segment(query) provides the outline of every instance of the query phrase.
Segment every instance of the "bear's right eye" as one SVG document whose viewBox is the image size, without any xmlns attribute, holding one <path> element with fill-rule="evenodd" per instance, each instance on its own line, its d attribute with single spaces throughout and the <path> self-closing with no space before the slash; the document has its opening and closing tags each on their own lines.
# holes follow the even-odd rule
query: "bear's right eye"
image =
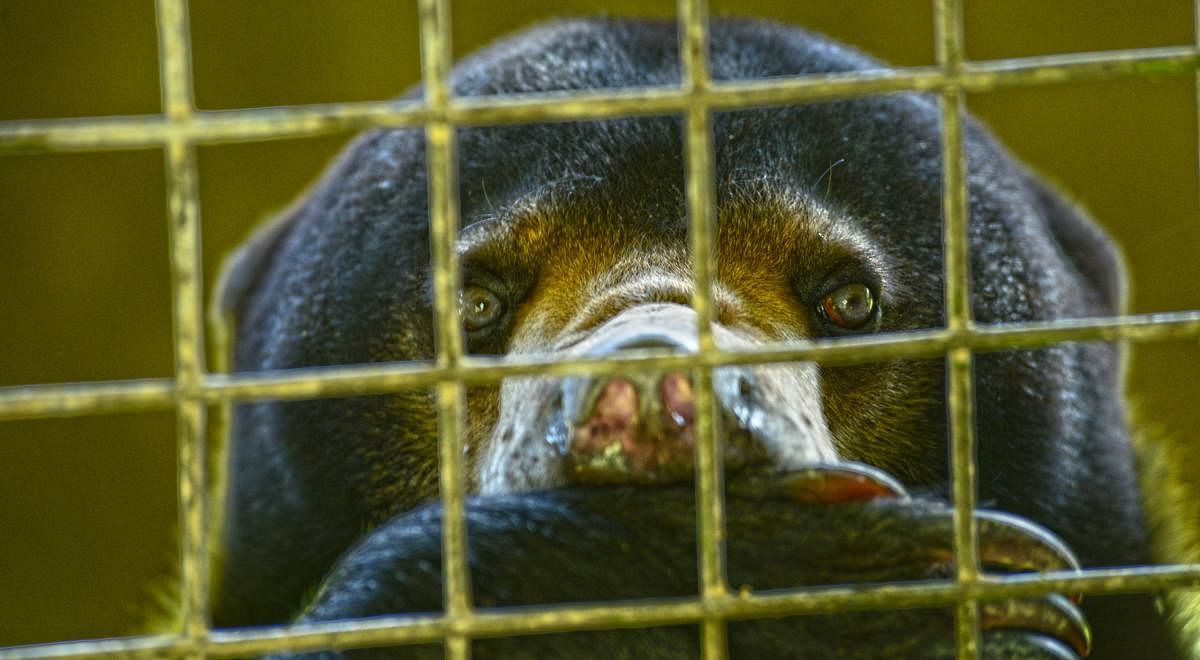
<svg viewBox="0 0 1200 660">
<path fill-rule="evenodd" d="M 824 295 L 818 306 L 818 312 L 825 321 L 840 331 L 857 331 L 867 329 L 870 323 L 878 318 L 879 310 L 875 295 L 867 285 L 859 282 L 854 282 L 840 286 Z"/>
<path fill-rule="evenodd" d="M 504 302 L 495 294 L 486 288 L 476 285 L 468 285 L 461 291 L 459 300 L 460 314 L 464 330 L 471 332 L 483 329 L 499 320 L 504 314 Z"/>
</svg>

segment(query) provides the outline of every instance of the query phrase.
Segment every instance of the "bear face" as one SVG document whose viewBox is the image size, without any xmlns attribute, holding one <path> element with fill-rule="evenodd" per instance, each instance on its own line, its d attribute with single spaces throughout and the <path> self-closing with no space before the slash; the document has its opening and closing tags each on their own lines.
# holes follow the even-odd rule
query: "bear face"
<svg viewBox="0 0 1200 660">
<path fill-rule="evenodd" d="M 906 94 L 847 101 L 716 113 L 713 118 L 716 207 L 713 338 L 721 349 L 941 327 L 944 323 L 939 112 L 935 99 Z M 462 328 L 469 353 L 506 355 L 545 354 L 592 359 L 633 348 L 696 349 L 685 201 L 682 122 L 676 117 L 636 117 L 593 122 L 462 128 L 458 133 Z M 917 578 L 944 573 L 948 483 L 944 363 L 936 358 L 833 365 L 798 364 L 722 366 L 712 376 L 733 512 L 749 496 L 749 521 L 730 514 L 730 553 L 758 566 L 788 563 L 762 554 L 769 547 L 806 560 L 779 575 L 750 574 L 747 584 L 777 586 Z M 684 371 L 602 378 L 523 377 L 468 389 L 467 488 L 486 497 L 472 504 L 475 543 L 503 549 L 508 568 L 472 556 L 480 602 L 496 605 L 694 593 L 694 584 L 620 572 L 622 567 L 658 565 L 669 553 L 646 536 L 678 543 L 694 520 L 689 497 L 668 485 L 691 477 L 695 438 L 694 385 Z M 369 397 L 240 405 L 233 425 L 216 622 L 231 625 L 284 621 L 305 605 L 303 596 L 336 566 L 307 616 L 322 618 L 438 608 L 439 587 L 402 567 L 431 566 L 420 532 L 438 524 L 436 511 L 413 511 L 437 496 L 437 417 L 430 392 L 409 391 Z M 421 131 L 385 129 L 357 140 L 312 193 L 238 252 L 224 277 L 222 304 L 237 319 L 235 369 L 252 370 L 433 358 L 424 142 Z M 994 508 L 1033 520 L 1065 539 L 1086 566 L 1145 561 L 1145 534 L 1119 389 L 1117 348 L 1091 344 L 979 354 L 975 365 L 980 498 Z M 1113 315 L 1121 306 L 1122 266 L 1106 238 L 1082 215 L 1010 158 L 980 126 L 968 122 L 972 312 L 979 324 Z M 460 96 L 679 84 L 674 24 L 600 20 L 553 23 L 498 44 L 459 64 L 451 80 Z M 845 47 L 796 29 L 755 21 L 717 21 L 712 26 L 711 69 L 716 80 L 855 71 L 882 65 Z M 821 622 L 810 633 L 767 631 L 730 637 L 747 654 L 788 656 L 796 649 L 872 655 L 919 627 L 911 648 L 953 650 L 945 616 L 892 617 L 877 636 L 856 634 L 862 623 Z M 1052 536 L 1006 519 L 987 524 L 980 551 L 1006 569 L 1067 568 L 1076 560 Z M 1034 654 L 1043 642 L 1064 653 L 1085 650 L 1068 604 L 1045 608 L 1059 625 L 1050 636 L 1003 637 L 1015 617 L 1001 615 L 989 648 Z M 547 547 L 520 532 L 536 520 L 547 535 L 580 552 L 595 550 L 593 528 L 608 530 L 636 556 L 595 562 L 573 552 L 555 576 Z M 644 636 L 639 657 L 687 655 L 686 642 Z M 893 564 L 881 559 L 898 542 L 913 559 Z M 688 576 L 688 549 L 665 566 Z M 837 556 L 862 557 L 852 571 L 832 564 Z M 650 592 L 616 590 L 603 574 Z M 999 552 L 1016 535 L 1016 558 Z"/>
</svg>

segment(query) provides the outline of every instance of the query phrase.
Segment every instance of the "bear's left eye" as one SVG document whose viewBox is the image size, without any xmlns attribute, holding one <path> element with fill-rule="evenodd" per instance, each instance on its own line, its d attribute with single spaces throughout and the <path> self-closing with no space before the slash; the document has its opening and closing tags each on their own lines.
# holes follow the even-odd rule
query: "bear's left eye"
<svg viewBox="0 0 1200 660">
<path fill-rule="evenodd" d="M 504 302 L 495 294 L 486 288 L 476 285 L 468 285 L 461 291 L 459 300 L 460 314 L 464 330 L 471 332 L 482 329 L 494 323 L 502 317 L 504 312 Z"/>
<path fill-rule="evenodd" d="M 852 331 L 866 328 L 878 315 L 878 307 L 875 296 L 868 286 L 859 282 L 842 285 L 824 295 L 819 303 L 818 308 L 822 318 L 840 330 Z"/>
</svg>

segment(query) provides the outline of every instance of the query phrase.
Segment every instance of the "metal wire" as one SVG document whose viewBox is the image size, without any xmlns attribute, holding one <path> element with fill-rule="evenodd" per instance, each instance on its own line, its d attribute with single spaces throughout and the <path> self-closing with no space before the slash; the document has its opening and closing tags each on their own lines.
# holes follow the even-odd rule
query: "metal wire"
<svg viewBox="0 0 1200 660">
<path fill-rule="evenodd" d="M 463 352 L 457 301 L 460 287 L 455 251 L 458 228 L 455 140 L 455 125 L 444 117 L 450 94 L 448 77 L 451 58 L 449 0 L 420 0 L 418 7 L 425 103 L 432 115 L 425 127 L 430 216 L 430 237 L 433 274 L 437 366 L 451 369 L 460 362 Z M 444 609 L 450 628 L 444 638 L 446 657 L 450 660 L 470 659 L 470 639 L 455 630 L 458 621 L 469 621 L 472 614 L 470 575 L 466 557 L 466 526 L 464 513 L 463 444 L 461 430 L 464 411 L 464 386 L 461 378 L 438 381 L 437 392 L 440 493 L 443 510 L 442 523 L 442 561 Z"/>
<path fill-rule="evenodd" d="M 708 49 L 708 9 L 706 0 L 680 0 L 678 4 L 680 42 L 681 84 L 684 92 L 695 95 L 685 115 L 686 189 L 694 281 L 692 305 L 696 313 L 699 352 L 712 352 L 715 348 L 711 325 L 714 319 L 712 284 L 714 262 L 711 250 L 715 207 L 711 113 L 700 96 L 709 84 Z M 712 389 L 712 369 L 698 368 L 691 371 L 696 409 L 703 412 L 695 419 L 696 457 L 697 537 L 700 594 L 706 603 L 728 596 L 724 546 L 723 464 L 719 430 L 714 421 L 718 416 Z M 701 623 L 701 645 L 703 656 L 709 660 L 722 660 L 728 653 L 725 621 L 710 612 Z"/>
<path fill-rule="evenodd" d="M 433 386 L 444 379 L 460 379 L 469 384 L 490 384 L 509 376 L 532 375 L 613 375 L 633 369 L 660 370 L 804 361 L 833 365 L 847 365 L 891 359 L 927 358 L 946 354 L 950 349 L 965 347 L 975 352 L 1040 348 L 1063 342 L 1102 341 L 1153 342 L 1200 339 L 1200 310 L 1094 319 L 1076 319 L 976 327 L 969 335 L 956 335 L 940 328 L 867 337 L 771 344 L 730 352 L 717 349 L 710 353 L 682 356 L 641 349 L 605 358 L 564 361 L 553 355 L 526 355 L 507 358 L 463 357 L 457 367 L 442 367 L 429 363 L 402 362 L 266 371 L 249 374 L 207 374 L 199 393 L 209 403 L 304 399 L 381 393 L 400 389 Z M 178 391 L 172 379 L 146 379 L 124 381 L 0 387 L 0 420 L 58 417 L 167 409 L 173 405 Z"/>
<path fill-rule="evenodd" d="M 171 250 L 176 397 L 175 402 L 178 451 L 178 494 L 180 514 L 180 635 L 191 651 L 202 654 L 209 627 L 205 478 L 206 408 L 200 389 L 204 379 L 204 321 L 201 285 L 203 274 L 200 250 L 201 236 L 194 147 L 185 136 L 171 136 L 165 146 L 168 193 L 168 219 Z M 164 116 L 171 122 L 186 122 L 193 111 L 190 46 L 187 6 L 185 0 L 159 0 L 157 6 L 160 58 L 160 81 Z"/>
<path fill-rule="evenodd" d="M 1200 52 L 1193 46 L 1178 46 L 968 62 L 954 76 L 937 67 L 914 67 L 825 75 L 807 75 L 786 79 L 711 83 L 704 92 L 687 92 L 674 87 L 520 94 L 451 99 L 444 116 L 457 125 L 505 124 L 680 113 L 701 100 L 712 110 L 836 100 L 907 91 L 935 92 L 954 84 L 973 94 L 1011 87 L 1143 77 L 1193 74 L 1200 62 Z M 263 140 L 322 135 L 383 126 L 421 126 L 433 117 L 422 101 L 377 101 L 243 110 L 195 111 L 187 122 L 175 122 L 161 116 L 60 119 L 0 122 L 0 153 L 37 153 L 78 150 L 90 151 L 159 147 L 172 135 L 182 135 L 197 144 Z"/>
<path fill-rule="evenodd" d="M 449 92 L 449 0 L 419 0 L 424 97 L 419 101 L 352 103 L 214 112 L 197 111 L 193 104 L 186 0 L 157 0 L 163 113 L 156 116 L 0 122 L 0 154 L 162 148 L 166 157 L 174 303 L 175 378 L 0 388 L 0 419 L 45 418 L 174 408 L 178 421 L 181 534 L 181 627 L 177 634 L 0 648 L 0 658 L 150 657 L 173 655 L 232 657 L 283 651 L 445 641 L 448 658 L 468 658 L 473 638 L 606 628 L 700 623 L 705 658 L 726 656 L 726 620 L 893 607 L 956 607 L 960 659 L 978 656 L 978 602 L 1059 592 L 1110 593 L 1200 587 L 1200 566 L 1162 566 L 999 577 L 979 574 L 975 519 L 972 354 L 983 351 L 1037 348 L 1066 341 L 1157 341 L 1200 338 L 1200 311 L 976 327 L 970 319 L 965 158 L 963 147 L 964 95 L 1009 87 L 1138 76 L 1195 75 L 1200 65 L 1200 0 L 1196 2 L 1197 43 L 1190 46 L 970 62 L 964 58 L 961 0 L 935 0 L 937 66 L 738 82 L 713 83 L 708 70 L 707 2 L 679 0 L 681 86 L 674 87 L 456 98 Z M 713 154 L 710 117 L 714 110 L 849 98 L 906 91 L 937 92 L 942 102 L 946 328 L 907 333 L 771 345 L 738 352 L 721 351 L 712 341 Z M 499 359 L 465 357 L 457 325 L 458 266 L 453 252 L 458 220 L 454 133 L 457 126 L 591 119 L 650 114 L 682 114 L 686 125 L 687 196 L 700 350 L 696 355 L 669 355 L 651 349 L 602 360 L 562 361 L 552 355 Z M 250 374 L 208 374 L 204 369 L 199 214 L 194 156 L 195 144 L 266 140 L 384 126 L 421 126 L 425 129 L 437 343 L 436 361 L 300 369 Z M 698 545 L 701 591 L 694 597 L 642 602 L 474 611 L 466 558 L 461 430 L 464 386 L 519 375 L 613 374 L 634 369 L 690 370 L 696 378 Z M 205 407 L 210 404 L 371 394 L 413 387 L 434 387 L 439 417 L 445 606 L 442 616 L 401 615 L 356 621 L 213 631 L 208 624 L 204 465 Z M 729 593 L 725 576 L 722 479 L 711 389 L 711 369 L 728 365 L 802 361 L 839 364 L 946 355 L 953 480 L 955 579 L 894 585 L 807 588 L 748 595 Z"/>
<path fill-rule="evenodd" d="M 948 331 L 955 335 L 969 334 L 971 327 L 967 191 L 967 168 L 963 131 L 965 108 L 965 93 L 959 85 L 943 88 L 940 101 L 942 158 L 945 323 Z M 950 436 L 951 496 L 953 507 L 953 548 L 956 565 L 955 577 L 960 588 L 974 584 L 980 578 L 975 514 L 975 467 L 973 358 L 969 348 L 957 347 L 948 352 L 947 398 Z M 965 60 L 961 0 L 937 0 L 934 5 L 937 61 L 951 78 L 960 70 Z M 977 601 L 968 598 L 956 603 L 956 646 L 958 660 L 972 660 L 979 655 L 980 614 Z"/>
<path fill-rule="evenodd" d="M 1112 594 L 1200 587 L 1200 566 L 1149 566 L 1118 569 L 1095 569 L 1084 572 L 986 576 L 970 588 L 960 589 L 954 582 L 934 581 L 886 585 L 793 589 L 704 601 L 697 597 L 565 606 L 480 610 L 468 621 L 461 621 L 455 629 L 465 635 L 478 637 L 575 631 L 619 627 L 644 627 L 698 623 L 708 614 L 733 619 L 819 614 L 852 610 L 891 608 L 929 608 L 953 605 L 963 598 L 986 600 L 1031 597 L 1052 593 Z M 441 641 L 451 629 L 445 617 L 422 615 L 398 615 L 364 620 L 212 631 L 205 651 L 211 657 L 241 657 L 285 650 L 306 651 L 327 648 L 351 648 Z M 0 658 L 11 659 L 104 657 L 162 657 L 164 652 L 187 648 L 177 637 L 159 636 L 35 645 L 0 650 Z"/>
</svg>

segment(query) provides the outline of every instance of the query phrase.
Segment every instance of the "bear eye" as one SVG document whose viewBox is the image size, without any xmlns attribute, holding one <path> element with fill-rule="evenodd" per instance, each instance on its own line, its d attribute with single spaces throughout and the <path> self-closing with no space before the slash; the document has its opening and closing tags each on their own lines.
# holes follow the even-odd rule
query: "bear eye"
<svg viewBox="0 0 1200 660">
<path fill-rule="evenodd" d="M 464 330 L 471 332 L 482 329 L 492 324 L 502 317 L 504 310 L 503 301 L 495 294 L 486 288 L 476 285 L 468 285 L 461 291 L 459 300 L 460 314 Z"/>
<path fill-rule="evenodd" d="M 840 286 L 825 295 L 821 300 L 818 307 L 821 316 L 839 329 L 852 331 L 862 329 L 877 316 L 877 306 L 875 296 L 867 285 L 857 282 Z"/>
</svg>

